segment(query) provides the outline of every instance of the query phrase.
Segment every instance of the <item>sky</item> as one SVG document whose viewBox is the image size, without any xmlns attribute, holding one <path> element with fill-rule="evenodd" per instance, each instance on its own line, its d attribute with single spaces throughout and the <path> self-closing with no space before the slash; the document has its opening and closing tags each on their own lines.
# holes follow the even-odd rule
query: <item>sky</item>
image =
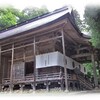
<svg viewBox="0 0 100 100">
<path fill-rule="evenodd" d="M 79 12 L 79 13 L 81 17 L 82 18 L 83 18 L 84 10 L 86 5 L 89 4 L 96 4 L 94 3 L 99 4 L 100 4 L 100 1 L 98 0 L 0 0 L 0 5 L 3 6 L 7 5 L 8 4 L 13 5 L 15 8 L 22 9 L 20 10 L 24 9 L 24 8 L 29 6 L 40 7 L 45 5 L 48 9 L 49 11 L 53 11 L 53 10 L 57 9 L 66 5 L 70 5 Z"/>
</svg>

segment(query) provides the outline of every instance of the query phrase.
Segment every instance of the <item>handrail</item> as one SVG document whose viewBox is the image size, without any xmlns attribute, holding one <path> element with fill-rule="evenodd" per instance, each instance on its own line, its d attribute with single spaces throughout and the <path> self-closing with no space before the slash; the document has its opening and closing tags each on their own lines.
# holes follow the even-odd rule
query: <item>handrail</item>
<svg viewBox="0 0 100 100">
<path fill-rule="evenodd" d="M 88 87 L 92 88 L 92 84 L 87 80 L 80 76 L 78 76 L 79 81 L 81 81 L 81 83 L 85 85 L 87 87 Z"/>
<path fill-rule="evenodd" d="M 89 84 L 91 84 L 91 82 L 85 79 L 85 82 Z M 81 79 L 83 79 L 82 76 Z"/>
</svg>

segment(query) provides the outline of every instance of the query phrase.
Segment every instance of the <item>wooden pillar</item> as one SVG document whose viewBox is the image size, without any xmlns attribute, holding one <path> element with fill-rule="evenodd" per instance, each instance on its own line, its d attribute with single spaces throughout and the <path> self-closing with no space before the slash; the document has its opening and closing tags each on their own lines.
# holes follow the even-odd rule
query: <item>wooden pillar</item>
<svg viewBox="0 0 100 100">
<path fill-rule="evenodd" d="M 34 66 L 33 64 L 34 70 L 34 91 L 36 88 L 35 89 L 36 83 L 36 46 L 35 35 L 34 37 L 33 47 L 34 53 Z"/>
<path fill-rule="evenodd" d="M 14 58 L 14 44 L 12 44 L 12 56 L 11 61 L 11 65 L 10 78 L 10 91 L 14 90 L 13 89 L 13 70 Z"/>
<path fill-rule="evenodd" d="M 2 89 L 2 84 L 1 86 L 2 82 L 2 72 L 1 59 L 1 45 L 0 48 L 0 92 Z"/>
<path fill-rule="evenodd" d="M 5 57 L 2 57 L 2 64 L 3 62 L 2 69 L 2 78 L 4 81 L 5 75 L 5 71 L 6 73 L 5 68 Z"/>
<path fill-rule="evenodd" d="M 32 82 L 31 86 L 34 92 L 36 89 L 36 82 L 35 84 L 33 83 Z"/>
<path fill-rule="evenodd" d="M 61 66 L 60 69 L 60 73 L 61 81 L 60 82 L 61 90 L 64 90 L 64 85 L 63 74 Z"/>
<path fill-rule="evenodd" d="M 24 80 L 25 78 L 25 60 L 26 62 L 25 55 L 25 48 L 23 48 L 23 56 L 24 68 Z"/>
<path fill-rule="evenodd" d="M 98 87 L 98 81 L 97 77 L 96 68 L 95 59 L 93 51 L 91 55 L 92 64 L 93 68 L 94 80 L 95 87 Z"/>
<path fill-rule="evenodd" d="M 1 90 L 3 93 L 4 89 L 4 85 L 1 86 Z"/>
<path fill-rule="evenodd" d="M 23 93 L 23 89 L 25 85 L 23 84 L 18 85 L 20 86 L 21 93 L 22 91 Z"/>
<path fill-rule="evenodd" d="M 66 58 L 65 49 L 65 45 L 64 34 L 63 30 L 61 31 L 62 35 L 62 44 L 63 54 L 64 58 L 63 56 L 64 65 L 64 69 L 65 79 L 65 91 L 68 91 L 68 86 L 67 77 L 67 73 L 66 62 Z"/>
<path fill-rule="evenodd" d="M 61 90 L 65 91 L 64 90 L 64 83 L 62 78 L 61 82 L 60 86 L 61 84 Z"/>
<path fill-rule="evenodd" d="M 49 93 L 50 89 L 49 86 L 49 82 L 46 82 L 46 89 Z"/>
</svg>

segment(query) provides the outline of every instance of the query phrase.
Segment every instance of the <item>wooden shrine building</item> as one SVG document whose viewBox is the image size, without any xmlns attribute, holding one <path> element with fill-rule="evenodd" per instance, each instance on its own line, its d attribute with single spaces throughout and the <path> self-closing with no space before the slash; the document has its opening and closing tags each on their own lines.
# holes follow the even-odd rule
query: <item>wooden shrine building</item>
<svg viewBox="0 0 100 100">
<path fill-rule="evenodd" d="M 68 7 L 64 7 L 43 15 L 24 22 L 8 28 L 8 29 L 0 31 L 0 88 L 2 91 L 6 88 L 13 90 L 17 88 L 22 89 L 26 87 L 30 87 L 35 90 L 40 89 L 45 89 L 49 90 L 54 88 L 59 87 L 63 90 L 89 90 L 94 88 L 95 87 L 93 86 L 98 87 L 98 83 L 96 71 L 96 66 L 95 61 L 100 61 L 100 54 L 99 50 L 92 47 L 90 42 L 89 41 L 89 37 L 81 33 L 77 26 L 76 26 L 73 14 L 73 10 Z M 82 65 L 82 63 L 87 62 L 91 62 L 92 60 L 93 66 L 94 78 L 94 82 L 90 82 L 92 81 L 87 77 L 87 72 L 86 68 Z"/>
</svg>

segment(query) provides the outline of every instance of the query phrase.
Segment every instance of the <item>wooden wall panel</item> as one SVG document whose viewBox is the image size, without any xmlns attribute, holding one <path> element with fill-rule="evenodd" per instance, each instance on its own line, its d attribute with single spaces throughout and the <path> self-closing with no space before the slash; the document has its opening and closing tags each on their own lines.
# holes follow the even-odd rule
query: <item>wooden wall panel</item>
<svg viewBox="0 0 100 100">
<path fill-rule="evenodd" d="M 38 73 L 39 75 L 44 74 L 57 73 L 61 72 L 60 71 L 60 67 L 58 66 L 54 66 L 54 67 L 42 68 L 38 69 Z"/>
<path fill-rule="evenodd" d="M 25 63 L 23 62 L 16 62 L 15 64 L 14 62 L 13 71 L 13 78 L 16 79 L 24 79 L 25 74 L 24 69 L 25 71 L 24 67 Z"/>
</svg>

